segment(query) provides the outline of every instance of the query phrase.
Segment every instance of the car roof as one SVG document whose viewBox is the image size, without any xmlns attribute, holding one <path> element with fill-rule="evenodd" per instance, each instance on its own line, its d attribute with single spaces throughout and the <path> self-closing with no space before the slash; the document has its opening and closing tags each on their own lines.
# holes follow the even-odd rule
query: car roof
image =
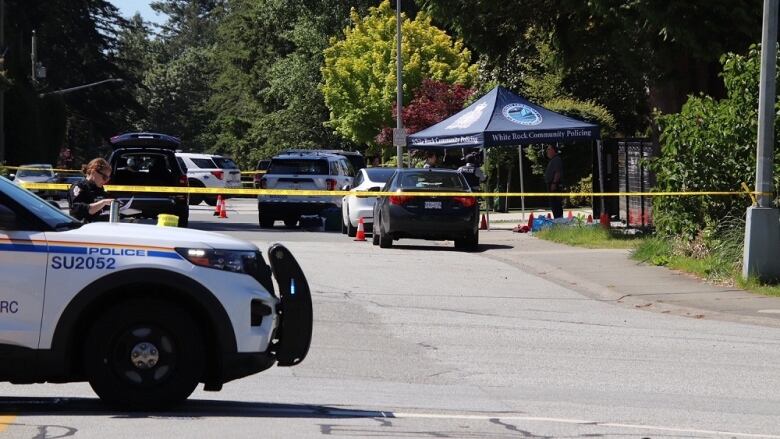
<svg viewBox="0 0 780 439">
<path fill-rule="evenodd" d="M 283 153 L 273 157 L 272 160 L 277 159 L 320 159 L 322 158 L 336 160 L 346 160 L 346 157 L 337 154 L 325 153 L 317 151 L 307 151 L 305 152 Z"/>
<path fill-rule="evenodd" d="M 151 148 L 170 149 L 174 150 L 180 147 L 181 141 L 179 138 L 165 134 L 145 132 L 132 132 L 130 133 L 124 133 L 110 138 L 109 142 L 114 149 L 126 147 L 144 147 Z"/>
<path fill-rule="evenodd" d="M 18 167 L 20 168 L 42 168 L 51 169 L 54 167 L 50 164 L 23 164 Z"/>
<path fill-rule="evenodd" d="M 359 151 L 350 151 L 335 149 L 315 149 L 311 150 L 303 149 L 287 149 L 280 152 L 280 154 L 297 153 L 303 152 L 304 153 L 310 152 L 311 153 L 321 153 L 325 154 L 346 155 L 363 156 Z"/>
<path fill-rule="evenodd" d="M 216 154 L 194 153 L 176 152 L 176 156 L 178 157 L 193 158 L 227 158 L 223 156 Z"/>
<path fill-rule="evenodd" d="M 446 173 L 458 173 L 457 169 L 441 168 L 401 168 L 396 170 L 400 173 L 423 172 Z"/>
</svg>

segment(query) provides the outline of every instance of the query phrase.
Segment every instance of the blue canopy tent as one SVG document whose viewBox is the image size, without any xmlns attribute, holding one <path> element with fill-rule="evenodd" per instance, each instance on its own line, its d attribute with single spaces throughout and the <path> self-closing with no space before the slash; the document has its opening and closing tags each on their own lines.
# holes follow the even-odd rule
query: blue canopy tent
<svg viewBox="0 0 780 439">
<path fill-rule="evenodd" d="M 524 192 L 522 161 L 522 145 L 538 143 L 559 143 L 581 141 L 596 141 L 599 155 L 599 175 L 602 176 L 600 153 L 600 131 L 598 125 L 577 120 L 554 112 L 532 103 L 524 98 L 503 87 L 498 86 L 463 110 L 439 123 L 409 136 L 406 141 L 410 149 L 436 149 L 517 146 L 519 151 L 521 192 Z M 521 197 L 524 210 L 524 197 Z"/>
</svg>

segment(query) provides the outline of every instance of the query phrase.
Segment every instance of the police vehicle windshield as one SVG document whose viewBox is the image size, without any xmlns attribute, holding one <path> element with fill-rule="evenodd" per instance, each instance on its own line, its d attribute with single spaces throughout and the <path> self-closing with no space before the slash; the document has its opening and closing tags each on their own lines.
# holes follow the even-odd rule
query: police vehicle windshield
<svg viewBox="0 0 780 439">
<path fill-rule="evenodd" d="M 51 227 L 55 229 L 67 226 L 75 226 L 80 224 L 80 222 L 64 213 L 60 210 L 54 207 L 48 202 L 25 189 L 18 186 L 0 176 L 0 191 L 20 205 L 30 210 L 33 214 L 46 223 Z"/>
</svg>

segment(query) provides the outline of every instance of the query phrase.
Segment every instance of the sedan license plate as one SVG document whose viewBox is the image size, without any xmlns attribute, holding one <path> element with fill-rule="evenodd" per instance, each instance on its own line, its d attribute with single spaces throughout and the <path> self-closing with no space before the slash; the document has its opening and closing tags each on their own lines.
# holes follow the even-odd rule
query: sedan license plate
<svg viewBox="0 0 780 439">
<path fill-rule="evenodd" d="M 442 207 L 442 202 L 440 201 L 425 201 L 424 205 L 425 209 L 441 209 Z"/>
</svg>

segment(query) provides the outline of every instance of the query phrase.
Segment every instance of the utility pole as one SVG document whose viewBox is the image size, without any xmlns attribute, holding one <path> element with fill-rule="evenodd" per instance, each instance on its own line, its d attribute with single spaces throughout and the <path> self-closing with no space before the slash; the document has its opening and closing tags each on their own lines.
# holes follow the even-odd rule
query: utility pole
<svg viewBox="0 0 780 439">
<path fill-rule="evenodd" d="M 5 0 L 0 0 L 0 72 L 5 72 L 5 54 L 6 54 L 4 33 L 5 29 Z M 4 87 L 0 87 L 0 164 L 5 163 L 5 136 L 4 113 Z"/>
<path fill-rule="evenodd" d="M 403 168 L 403 163 L 402 159 L 403 153 L 403 147 L 406 146 L 406 137 L 402 119 L 403 109 L 403 103 L 402 72 L 403 66 L 402 55 L 401 12 L 401 0 L 396 0 L 396 50 L 397 54 L 396 58 L 397 70 L 397 123 L 393 138 L 397 154 L 397 168 Z"/>
<path fill-rule="evenodd" d="M 742 274 L 744 278 L 753 277 L 766 281 L 780 280 L 780 211 L 772 206 L 774 150 L 775 93 L 776 89 L 775 78 L 777 55 L 778 0 L 764 0 L 761 57 L 760 90 L 759 94 L 756 177 L 755 191 L 759 193 L 756 205 L 749 207 L 747 211 Z"/>
</svg>

